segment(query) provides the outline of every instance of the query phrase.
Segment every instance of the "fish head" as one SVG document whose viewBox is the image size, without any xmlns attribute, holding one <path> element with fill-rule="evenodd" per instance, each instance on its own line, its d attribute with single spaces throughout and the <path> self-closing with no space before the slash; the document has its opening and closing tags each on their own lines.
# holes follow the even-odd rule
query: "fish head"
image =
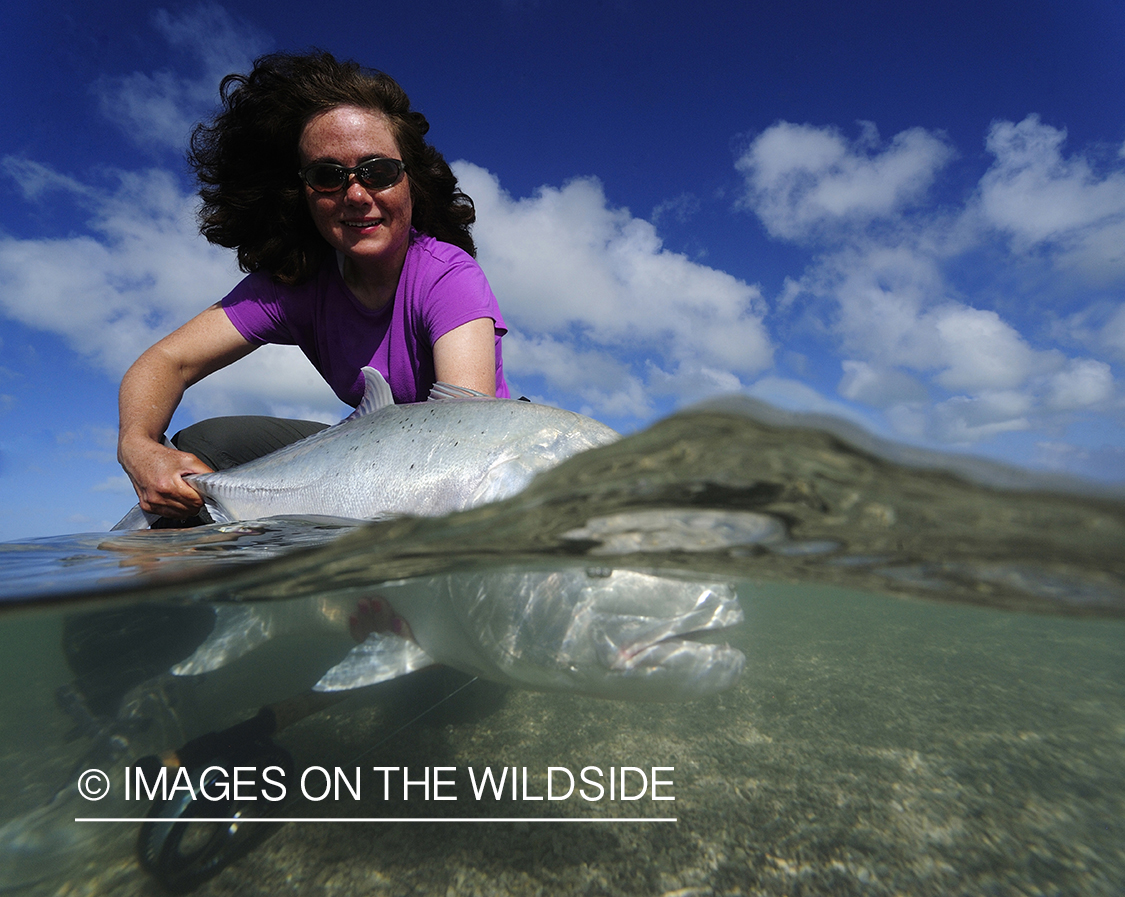
<svg viewBox="0 0 1125 897">
<path fill-rule="evenodd" d="M 509 415 L 502 437 L 494 442 L 494 451 L 481 480 L 463 507 L 472 507 L 510 497 L 520 492 L 538 475 L 583 452 L 618 441 L 621 437 L 616 431 L 592 419 L 548 406 L 532 405 L 517 401 L 492 400 L 493 406 Z"/>
<path fill-rule="evenodd" d="M 698 641 L 696 636 L 740 624 L 744 617 L 734 589 L 730 585 L 634 571 L 577 569 L 477 575 L 475 587 L 462 592 L 460 614 L 477 647 L 491 662 L 475 667 L 478 674 L 527 688 L 566 691 L 599 697 L 639 701 L 679 701 L 695 699 L 730 688 L 738 681 L 746 661 L 742 652 L 727 645 Z"/>
</svg>

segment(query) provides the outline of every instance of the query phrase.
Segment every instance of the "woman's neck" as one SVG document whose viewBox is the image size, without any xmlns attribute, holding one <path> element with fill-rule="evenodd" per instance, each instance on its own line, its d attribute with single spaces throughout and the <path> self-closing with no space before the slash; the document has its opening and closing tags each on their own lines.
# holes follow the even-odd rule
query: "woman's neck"
<svg viewBox="0 0 1125 897">
<path fill-rule="evenodd" d="M 371 269 L 364 269 L 351 258 L 347 256 L 341 256 L 340 271 L 345 283 L 359 302 L 366 308 L 376 312 L 394 300 L 405 259 L 403 259 L 390 270 L 382 266 Z"/>
</svg>

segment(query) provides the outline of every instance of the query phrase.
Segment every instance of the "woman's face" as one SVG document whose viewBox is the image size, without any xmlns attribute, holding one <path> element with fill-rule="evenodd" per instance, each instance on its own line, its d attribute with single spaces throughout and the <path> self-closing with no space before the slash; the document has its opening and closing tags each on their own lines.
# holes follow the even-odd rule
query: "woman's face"
<svg viewBox="0 0 1125 897">
<path fill-rule="evenodd" d="M 306 186 L 305 191 L 309 209 L 318 231 L 332 247 L 343 253 L 360 279 L 378 282 L 392 276 L 397 280 L 408 247 L 412 208 L 408 175 L 389 188 L 374 190 L 364 187 L 353 174 L 344 189 L 330 194 L 318 193 Z M 313 162 L 331 162 L 352 168 L 374 157 L 402 158 L 385 117 L 378 112 L 351 106 L 340 106 L 315 116 L 306 124 L 299 141 L 298 149 L 302 168 Z"/>
</svg>

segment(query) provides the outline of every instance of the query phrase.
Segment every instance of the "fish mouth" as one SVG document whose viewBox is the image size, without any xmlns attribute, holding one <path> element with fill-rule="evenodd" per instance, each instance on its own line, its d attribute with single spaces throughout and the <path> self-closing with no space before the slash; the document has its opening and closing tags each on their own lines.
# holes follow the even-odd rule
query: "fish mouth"
<svg viewBox="0 0 1125 897">
<path fill-rule="evenodd" d="M 627 646 L 614 646 L 602 659 L 608 669 L 619 672 L 625 672 L 650 667 L 657 667 L 668 662 L 673 657 L 683 654 L 689 654 L 694 656 L 715 658 L 730 652 L 742 654 L 725 643 L 706 642 L 698 640 L 701 636 L 711 633 L 695 632 L 679 636 L 670 636 L 648 644 L 635 644 Z"/>
<path fill-rule="evenodd" d="M 599 659 L 606 669 L 612 673 L 627 674 L 662 671 L 669 672 L 674 668 L 683 673 L 685 666 L 697 667 L 702 670 L 737 664 L 739 673 L 744 662 L 744 656 L 742 652 L 724 643 L 705 642 L 695 640 L 704 632 L 694 632 L 681 635 L 671 635 L 654 642 L 634 642 L 624 645 L 606 637 L 599 646 Z"/>
<path fill-rule="evenodd" d="M 678 674 L 687 674 L 686 667 L 710 668 L 736 664 L 740 673 L 744 658 L 741 652 L 727 645 L 696 640 L 743 623 L 744 615 L 733 588 L 725 585 L 696 586 L 694 590 L 694 607 L 673 615 L 659 616 L 662 595 L 653 596 L 653 616 L 616 614 L 603 616 L 592 630 L 599 661 L 608 672 L 624 674 L 676 670 Z M 682 602 L 687 584 L 679 583 L 679 596 Z"/>
<path fill-rule="evenodd" d="M 679 701 L 699 699 L 730 689 L 738 683 L 746 664 L 743 652 L 726 644 L 696 641 L 694 636 L 703 635 L 703 631 L 666 636 L 656 641 L 645 643 L 635 642 L 626 646 L 605 644 L 599 657 L 604 665 L 607 684 L 612 683 L 612 696 L 644 701 Z M 712 632 L 721 627 L 706 630 Z"/>
</svg>

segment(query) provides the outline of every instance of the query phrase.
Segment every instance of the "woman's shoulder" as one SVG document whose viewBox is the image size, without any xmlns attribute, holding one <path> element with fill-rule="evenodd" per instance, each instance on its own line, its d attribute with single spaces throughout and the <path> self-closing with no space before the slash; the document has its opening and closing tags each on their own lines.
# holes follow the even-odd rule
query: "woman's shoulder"
<svg viewBox="0 0 1125 897">
<path fill-rule="evenodd" d="M 441 241 L 429 235 L 412 230 L 411 237 L 411 243 L 408 252 L 408 259 L 412 256 L 416 264 L 431 265 L 439 268 L 466 266 L 474 268 L 479 268 L 475 259 L 462 249 L 452 244 Z"/>
<path fill-rule="evenodd" d="M 414 232 L 403 272 L 403 285 L 408 293 L 416 300 L 430 294 L 452 292 L 459 295 L 487 290 L 488 286 L 484 273 L 474 258 L 457 246 L 443 242 L 425 234 Z"/>
<path fill-rule="evenodd" d="M 280 281 L 268 271 L 262 270 L 246 275 L 224 299 L 222 305 L 233 315 L 256 315 L 265 314 L 276 319 L 302 320 L 310 315 L 315 307 L 332 291 L 331 268 L 322 264 L 311 276 L 295 284 Z"/>
</svg>

